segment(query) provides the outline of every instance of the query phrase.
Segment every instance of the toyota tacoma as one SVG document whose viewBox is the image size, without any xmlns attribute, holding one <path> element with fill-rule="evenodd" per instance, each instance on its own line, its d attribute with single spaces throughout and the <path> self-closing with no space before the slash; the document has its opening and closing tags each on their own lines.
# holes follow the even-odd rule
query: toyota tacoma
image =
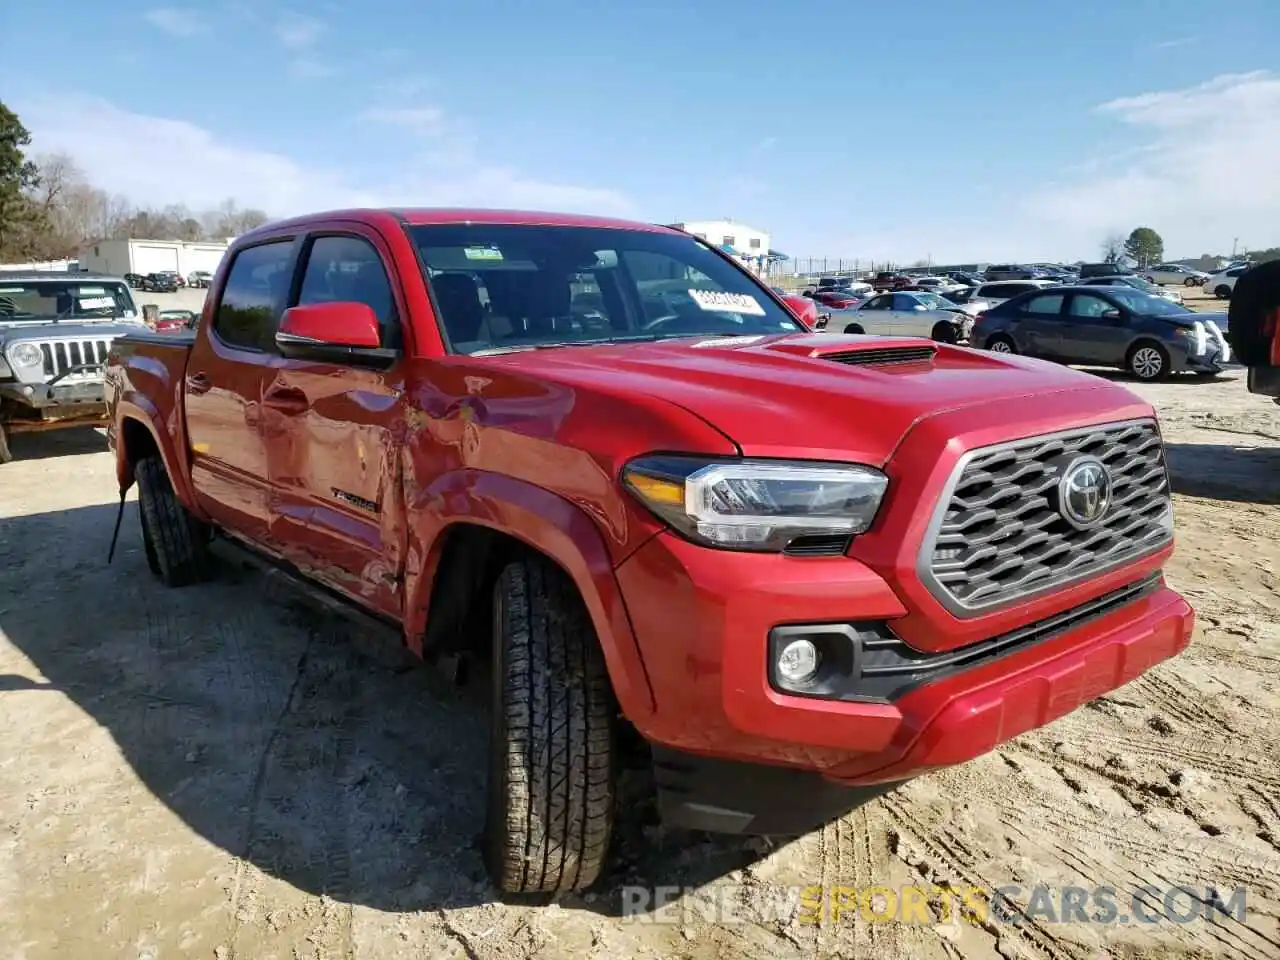
<svg viewBox="0 0 1280 960">
<path fill-rule="evenodd" d="M 1161 433 L 1153 409 L 1120 385 L 1026 357 L 997 355 L 924 340 L 808 331 L 763 282 L 699 239 L 665 227 L 585 217 L 498 210 L 343 210 L 275 222 L 236 239 L 217 271 L 199 325 L 189 334 L 140 334 L 115 341 L 108 370 L 109 428 L 122 498 L 136 482 L 146 560 L 159 580 L 176 588 L 215 574 L 210 556 L 231 549 L 330 602 L 394 627 L 398 642 L 420 658 L 492 658 L 485 862 L 497 887 L 514 893 L 582 889 L 598 878 L 611 843 L 620 759 L 639 755 L 652 771 L 660 814 L 669 825 L 738 834 L 800 834 L 921 773 L 970 760 L 1127 682 L 1188 645 L 1195 614 L 1161 574 L 1173 546 L 1173 515 Z"/>
</svg>

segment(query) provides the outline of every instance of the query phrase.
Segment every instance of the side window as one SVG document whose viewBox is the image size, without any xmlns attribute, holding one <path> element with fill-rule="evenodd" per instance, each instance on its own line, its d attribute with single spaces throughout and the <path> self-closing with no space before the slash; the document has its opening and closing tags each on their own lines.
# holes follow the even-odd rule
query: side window
<svg viewBox="0 0 1280 960">
<path fill-rule="evenodd" d="M 918 302 L 914 298 L 902 293 L 893 294 L 892 305 L 892 309 L 896 311 L 909 311 L 914 309 Z"/>
<path fill-rule="evenodd" d="M 1094 319 L 1099 318 L 1108 311 L 1116 309 L 1110 302 L 1099 297 L 1082 294 L 1078 294 L 1073 297 L 1070 306 L 1069 313 L 1072 317 Z"/>
<path fill-rule="evenodd" d="M 214 329 L 220 339 L 233 346 L 262 351 L 274 351 L 274 338 L 280 310 L 291 278 L 292 239 L 271 242 L 247 248 L 237 254 L 230 270 L 213 323 Z"/>
<path fill-rule="evenodd" d="M 1024 306 L 1024 313 L 1046 316 L 1050 315 L 1055 316 L 1060 314 L 1064 297 L 1060 295 L 1045 295 L 1031 298 Z"/>
<path fill-rule="evenodd" d="M 862 309 L 867 310 L 889 310 L 892 302 L 892 296 L 888 295 L 882 295 L 873 298 L 865 303 Z"/>
<path fill-rule="evenodd" d="M 311 246 L 298 299 L 298 305 L 332 302 L 354 302 L 367 304 L 377 317 L 381 330 L 382 346 L 387 347 L 400 347 L 400 324 L 388 275 L 377 251 L 366 239 L 353 236 L 323 236 L 315 239 Z"/>
</svg>

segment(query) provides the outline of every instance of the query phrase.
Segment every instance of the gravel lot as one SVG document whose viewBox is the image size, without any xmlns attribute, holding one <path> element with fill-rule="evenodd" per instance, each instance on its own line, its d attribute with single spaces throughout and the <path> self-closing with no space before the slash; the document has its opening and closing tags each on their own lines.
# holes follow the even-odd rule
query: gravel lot
<svg viewBox="0 0 1280 960">
<path fill-rule="evenodd" d="M 544 907 L 500 903 L 486 882 L 475 844 L 482 820 L 484 709 L 480 691 L 452 689 L 424 671 L 397 672 L 361 653 L 349 630 L 268 595 L 255 575 L 238 574 L 201 587 L 166 592 L 148 574 L 131 503 L 114 565 L 105 562 L 115 512 L 113 468 L 99 432 L 16 437 L 17 461 L 0 469 L 0 914 L 0 958 L 440 958 L 802 957 L 947 958 L 1280 957 L 1280 408 L 1248 395 L 1235 373 L 1212 382 L 1185 380 L 1133 389 L 1157 403 L 1170 447 L 1180 541 L 1168 575 L 1201 612 L 1197 639 L 1184 655 L 1095 703 L 966 766 L 926 777 L 801 840 L 779 846 L 663 834 L 636 815 L 622 828 L 618 869 L 594 895 Z M 716 923 L 695 910 L 677 922 L 645 924 L 621 917 L 621 884 L 694 886 L 741 903 L 785 885 L 1044 884 L 1248 887 L 1246 919 L 1106 926 L 1051 922 L 874 924 L 852 916 L 815 926 L 794 920 Z"/>
</svg>

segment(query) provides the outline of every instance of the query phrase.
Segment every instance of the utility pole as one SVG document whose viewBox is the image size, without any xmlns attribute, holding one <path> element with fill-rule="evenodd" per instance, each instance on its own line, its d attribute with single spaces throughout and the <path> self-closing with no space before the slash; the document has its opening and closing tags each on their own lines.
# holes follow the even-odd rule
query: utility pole
<svg viewBox="0 0 1280 960">
<path fill-rule="evenodd" d="M 1238 237 L 1233 238 L 1232 258 L 1234 260 L 1236 256 L 1238 243 Z"/>
</svg>

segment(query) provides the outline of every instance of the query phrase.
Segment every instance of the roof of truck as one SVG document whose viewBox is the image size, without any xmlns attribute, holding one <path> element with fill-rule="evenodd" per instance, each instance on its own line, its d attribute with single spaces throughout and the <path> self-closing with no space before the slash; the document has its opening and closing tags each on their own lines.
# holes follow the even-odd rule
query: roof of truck
<svg viewBox="0 0 1280 960">
<path fill-rule="evenodd" d="M 321 211 L 269 223 L 249 233 L 267 232 L 288 225 L 304 225 L 326 220 L 349 220 L 373 222 L 389 216 L 406 225 L 452 224 L 467 223 L 572 226 L 594 228 L 639 230 L 654 232 L 679 233 L 671 228 L 656 224 L 614 218 L 542 211 L 471 208 L 393 207 L 389 208 L 358 208 Z"/>
</svg>

